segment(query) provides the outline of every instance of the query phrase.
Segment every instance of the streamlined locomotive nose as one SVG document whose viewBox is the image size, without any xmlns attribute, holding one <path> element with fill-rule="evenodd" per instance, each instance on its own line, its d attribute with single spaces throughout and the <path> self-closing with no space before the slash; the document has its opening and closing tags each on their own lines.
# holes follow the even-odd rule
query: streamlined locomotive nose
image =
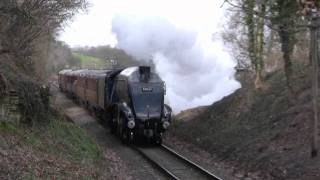
<svg viewBox="0 0 320 180">
<path fill-rule="evenodd" d="M 138 113 L 137 112 L 136 119 L 142 120 L 140 121 L 144 122 L 151 119 L 156 119 L 160 120 L 160 117 L 158 113 L 154 114 L 148 113 L 150 114 Z"/>
</svg>

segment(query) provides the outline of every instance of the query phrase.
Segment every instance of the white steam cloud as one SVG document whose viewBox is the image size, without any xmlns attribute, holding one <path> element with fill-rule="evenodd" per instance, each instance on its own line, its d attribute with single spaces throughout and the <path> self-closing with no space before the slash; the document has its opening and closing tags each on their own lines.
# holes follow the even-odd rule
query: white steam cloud
<svg viewBox="0 0 320 180">
<path fill-rule="evenodd" d="M 122 15 L 118 15 L 113 18 L 112 25 L 112 31 L 116 36 L 118 42 L 117 47 L 123 49 L 129 54 L 139 59 L 147 60 L 151 59 L 156 66 L 156 70 L 167 85 L 167 100 L 176 113 L 189 108 L 211 104 L 230 94 L 241 86 L 234 78 L 234 68 L 235 64 L 228 55 L 223 50 L 223 46 L 221 42 L 211 42 L 211 37 L 201 37 L 201 34 L 177 27 L 164 18 L 156 17 L 149 17 Z"/>
</svg>

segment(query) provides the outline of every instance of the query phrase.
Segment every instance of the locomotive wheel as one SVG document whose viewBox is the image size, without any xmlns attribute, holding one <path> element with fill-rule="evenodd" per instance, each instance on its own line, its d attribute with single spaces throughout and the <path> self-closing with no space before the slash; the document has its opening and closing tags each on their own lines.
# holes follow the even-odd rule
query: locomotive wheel
<svg viewBox="0 0 320 180">
<path fill-rule="evenodd" d="M 126 120 L 122 114 L 120 112 L 120 115 L 118 121 L 119 122 L 117 130 L 118 130 L 118 135 L 123 143 L 128 144 L 132 143 L 134 139 L 134 135 L 133 133 L 131 134 L 129 130 L 126 127 Z"/>
<path fill-rule="evenodd" d="M 127 131 L 128 130 L 123 130 L 121 137 L 122 142 L 126 144 L 129 144 L 129 135 Z"/>
<path fill-rule="evenodd" d="M 118 117 L 118 112 L 117 108 L 114 108 L 110 110 L 110 112 L 111 116 L 109 120 L 109 124 L 111 129 L 111 133 L 115 135 L 117 135 L 118 127 L 117 129 Z"/>
<path fill-rule="evenodd" d="M 111 122 L 110 125 L 111 129 L 111 133 L 114 134 L 118 133 L 117 132 L 117 126 L 115 122 Z M 111 121 L 113 121 L 112 119 Z"/>
<path fill-rule="evenodd" d="M 124 119 L 122 114 L 121 113 L 119 108 L 117 108 L 117 134 L 122 140 L 125 135 L 124 132 Z"/>
<path fill-rule="evenodd" d="M 160 137 L 161 138 L 156 138 L 155 143 L 157 145 L 161 145 L 162 143 L 162 138 Z"/>
<path fill-rule="evenodd" d="M 126 128 L 125 127 L 125 118 L 124 120 L 123 115 L 120 115 L 119 119 L 118 123 L 119 121 L 118 128 L 118 134 L 121 139 L 122 142 L 124 143 L 128 143 L 129 141 L 129 134 Z"/>
<path fill-rule="evenodd" d="M 133 142 L 133 135 L 131 136 L 130 132 L 127 130 L 126 125 L 126 119 L 125 119 L 123 114 L 121 114 L 120 110 L 118 107 L 115 111 L 116 118 L 116 122 L 112 124 L 114 124 L 112 128 L 120 139 L 121 139 L 122 142 L 127 144 Z"/>
<path fill-rule="evenodd" d="M 157 134 L 153 137 L 153 141 L 155 145 L 161 145 L 162 143 L 162 135 L 161 134 Z"/>
</svg>

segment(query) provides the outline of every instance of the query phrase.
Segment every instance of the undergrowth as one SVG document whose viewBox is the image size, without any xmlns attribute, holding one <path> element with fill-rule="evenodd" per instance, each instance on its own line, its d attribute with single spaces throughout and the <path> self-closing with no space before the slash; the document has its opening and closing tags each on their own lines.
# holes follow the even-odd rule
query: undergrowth
<svg viewBox="0 0 320 180">
<path fill-rule="evenodd" d="M 238 90 L 233 94 L 224 98 L 220 101 L 215 103 L 204 112 L 200 114 L 191 121 L 184 122 L 183 120 L 175 121 L 171 131 L 172 134 L 182 139 L 192 143 L 216 155 L 221 160 L 232 162 L 237 162 L 238 166 L 249 171 L 262 171 L 270 173 L 265 178 L 269 177 L 279 179 L 299 179 L 302 172 L 310 171 L 308 175 L 315 176 L 314 168 L 319 167 L 319 163 L 312 161 L 309 154 L 311 127 L 309 122 L 312 116 L 311 105 L 311 80 L 309 72 L 309 67 L 297 64 L 295 66 L 293 79 L 294 89 L 294 94 L 290 95 L 286 86 L 285 78 L 283 72 L 278 71 L 269 76 L 265 81 L 265 88 L 261 90 L 257 90 L 252 87 L 244 87 Z M 301 165 L 308 161 L 308 165 Z"/>
<path fill-rule="evenodd" d="M 94 167 L 99 165 L 102 158 L 97 145 L 92 138 L 88 136 L 84 130 L 77 126 L 69 122 L 52 117 L 48 117 L 52 119 L 45 125 L 43 124 L 31 127 L 24 124 L 17 124 L 10 122 L 0 122 L 0 149 L 3 154 L 10 155 L 2 157 L 0 152 L 0 162 L 5 162 L 9 158 L 15 161 L 11 162 L 0 164 L 0 180 L 3 174 L 8 175 L 3 177 L 8 178 L 8 177 L 34 179 L 34 177 L 39 178 L 53 178 L 64 179 L 75 178 L 94 179 L 99 174 L 98 169 Z M 41 168 L 41 174 L 39 172 Z M 21 163 L 14 162 L 16 161 Z"/>
</svg>

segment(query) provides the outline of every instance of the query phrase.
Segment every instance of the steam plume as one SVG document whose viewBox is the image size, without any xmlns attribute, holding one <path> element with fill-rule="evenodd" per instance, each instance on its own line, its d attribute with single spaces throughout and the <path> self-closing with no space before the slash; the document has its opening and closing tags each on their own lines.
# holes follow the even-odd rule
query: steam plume
<svg viewBox="0 0 320 180">
<path fill-rule="evenodd" d="M 151 59 L 156 66 L 156 70 L 167 85 L 167 99 L 175 112 L 198 106 L 208 105 L 231 93 L 235 90 L 240 87 L 239 83 L 234 80 L 234 63 L 226 53 L 222 50 L 221 42 L 211 43 L 211 50 L 202 44 L 197 33 L 176 27 L 167 20 L 159 17 L 147 17 L 123 15 L 118 15 L 113 18 L 112 25 L 112 30 L 116 37 L 118 42 L 117 46 L 138 59 L 145 60 Z"/>
</svg>

